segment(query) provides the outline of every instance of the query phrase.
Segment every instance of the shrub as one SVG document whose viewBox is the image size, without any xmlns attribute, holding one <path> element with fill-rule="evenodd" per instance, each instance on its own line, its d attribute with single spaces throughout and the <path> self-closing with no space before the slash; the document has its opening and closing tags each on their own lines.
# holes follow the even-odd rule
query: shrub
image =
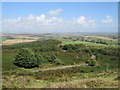
<svg viewBox="0 0 120 90">
<path fill-rule="evenodd" d="M 15 59 L 14 64 L 20 67 L 29 68 L 38 67 L 39 65 L 39 60 L 36 59 L 38 58 L 36 58 L 34 53 L 31 49 L 27 48 L 24 48 L 20 50 L 18 54 L 17 54 Z"/>
<path fill-rule="evenodd" d="M 71 45 L 73 44 L 69 44 L 67 45 L 59 46 L 64 50 L 68 50 L 69 52 L 76 51 L 74 52 L 79 52 L 81 48 L 84 48 L 86 46 L 82 44 L 77 44 Z"/>
</svg>

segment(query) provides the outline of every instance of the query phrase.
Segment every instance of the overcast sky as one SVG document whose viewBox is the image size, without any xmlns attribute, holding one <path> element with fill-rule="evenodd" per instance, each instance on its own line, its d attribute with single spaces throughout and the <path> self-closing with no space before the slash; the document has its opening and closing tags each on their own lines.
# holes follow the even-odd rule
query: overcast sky
<svg viewBox="0 0 120 90">
<path fill-rule="evenodd" d="M 5 3 L 5 1 L 2 5 L 2 15 L 3 33 L 41 33 L 65 32 L 117 32 L 118 30 L 118 24 L 118 3 L 116 2 L 102 2 L 104 3 L 96 2 L 97 3 L 91 2 L 75 2 L 77 3 L 69 2 L 26 2 L 18 2 L 20 3 L 11 2 Z"/>
</svg>

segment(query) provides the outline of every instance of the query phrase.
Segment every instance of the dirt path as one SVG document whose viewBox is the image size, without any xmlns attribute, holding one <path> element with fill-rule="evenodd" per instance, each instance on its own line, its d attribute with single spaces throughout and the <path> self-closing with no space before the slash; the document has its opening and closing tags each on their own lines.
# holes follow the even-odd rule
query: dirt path
<svg viewBox="0 0 120 90">
<path fill-rule="evenodd" d="M 31 72 L 35 72 L 44 71 L 54 70 L 63 69 L 74 67 L 86 66 L 88 64 L 81 64 L 77 65 L 72 65 L 62 66 L 50 68 L 38 70 L 31 70 Z"/>
</svg>

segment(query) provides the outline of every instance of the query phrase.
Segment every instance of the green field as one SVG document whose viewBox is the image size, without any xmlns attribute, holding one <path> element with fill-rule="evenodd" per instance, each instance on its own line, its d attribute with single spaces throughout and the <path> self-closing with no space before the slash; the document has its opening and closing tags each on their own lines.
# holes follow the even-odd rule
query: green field
<svg viewBox="0 0 120 90">
<path fill-rule="evenodd" d="M 87 46 L 106 46 L 108 45 L 94 43 L 90 42 L 80 41 L 65 41 L 61 44 L 63 45 L 70 44 L 85 44 Z"/>
<path fill-rule="evenodd" d="M 108 41 L 100 39 L 100 40 L 96 39 L 91 41 L 88 41 L 91 39 L 87 39 L 81 40 L 81 38 L 77 38 L 80 36 L 75 37 L 69 36 L 73 38 L 71 38 L 67 37 L 67 39 L 62 37 L 63 36 L 60 36 L 56 37 L 52 37 L 52 39 L 48 39 L 48 37 L 44 37 L 44 39 L 41 39 L 37 41 L 29 43 L 24 43 L 5 46 L 2 47 L 2 58 L 3 80 L 4 78 L 3 84 L 3 88 L 32 88 L 43 88 L 50 87 L 54 88 L 55 87 L 59 88 L 57 87 L 65 88 L 63 87 L 74 88 L 76 87 L 87 88 L 116 88 L 118 87 L 118 71 L 117 73 L 118 67 L 118 52 L 117 41 L 113 40 L 114 41 Z M 14 65 L 14 61 L 20 49 L 22 49 L 23 48 L 27 48 L 31 49 L 34 53 L 40 55 L 39 67 L 28 69 Z M 59 67 L 63 67 L 64 66 L 68 67 L 68 68 L 56 69 L 55 68 Z M 90 67 L 90 63 L 93 61 L 94 63 L 93 67 L 92 64 Z M 82 66 L 76 66 L 74 65 L 79 65 L 82 64 L 86 64 Z M 95 60 L 91 57 L 95 55 Z M 67 66 L 75 66 L 73 67 L 69 67 Z"/>
<path fill-rule="evenodd" d="M 0 37 L 0 42 L 7 40 L 5 39 L 7 38 Z"/>
</svg>

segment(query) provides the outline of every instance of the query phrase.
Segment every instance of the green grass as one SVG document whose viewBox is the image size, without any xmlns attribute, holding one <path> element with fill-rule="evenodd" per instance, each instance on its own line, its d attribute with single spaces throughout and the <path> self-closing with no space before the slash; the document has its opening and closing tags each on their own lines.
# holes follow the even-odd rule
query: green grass
<svg viewBox="0 0 120 90">
<path fill-rule="evenodd" d="M 15 59 L 16 53 L 14 52 L 9 52 L 11 51 L 7 52 L 3 52 L 2 55 L 2 67 L 3 71 L 6 70 L 4 71 L 9 70 L 13 70 L 17 68 L 13 63 L 14 59 Z"/>
<path fill-rule="evenodd" d="M 76 44 L 83 44 L 87 46 L 94 46 L 107 47 L 117 47 L 117 45 L 113 45 L 115 44 L 111 45 L 99 44 L 90 42 L 82 41 L 76 41 L 66 40 L 61 42 L 63 43 L 61 45 Z"/>
<path fill-rule="evenodd" d="M 81 61 L 76 58 L 76 57 L 80 55 L 78 53 L 68 52 L 70 53 L 66 52 L 59 52 L 58 54 L 58 58 L 60 58 L 60 60 L 64 62 L 65 65 L 68 65 L 76 63 L 80 63 Z"/>
<path fill-rule="evenodd" d="M 7 40 L 5 37 L 0 37 L 0 42 Z"/>
</svg>

